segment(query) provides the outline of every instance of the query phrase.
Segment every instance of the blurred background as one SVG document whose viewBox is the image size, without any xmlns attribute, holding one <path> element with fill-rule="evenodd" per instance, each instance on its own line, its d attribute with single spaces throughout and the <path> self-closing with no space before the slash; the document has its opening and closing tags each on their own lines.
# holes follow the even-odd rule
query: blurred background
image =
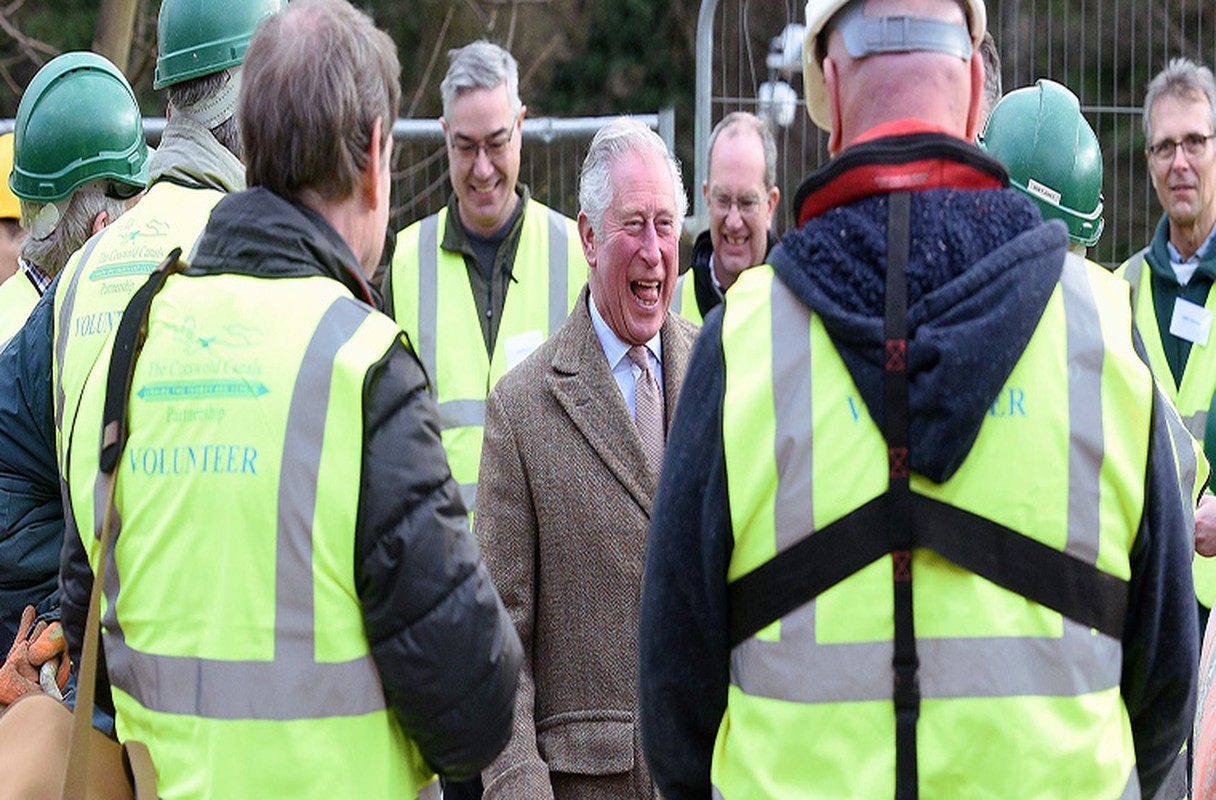
<svg viewBox="0 0 1216 800">
<path fill-rule="evenodd" d="M 692 233 L 704 226 L 698 178 L 704 176 L 704 149 L 709 127 L 727 112 L 739 109 L 768 113 L 778 124 L 779 180 L 784 198 L 775 224 L 780 235 L 793 224 L 792 197 L 802 177 L 827 159 L 824 137 L 810 122 L 801 106 L 802 82 L 793 48 L 803 13 L 801 3 L 779 0 L 365 0 L 358 2 L 397 41 L 402 65 L 403 104 L 395 165 L 394 226 L 399 228 L 439 208 L 449 194 L 442 140 L 435 120 L 441 112 L 439 84 L 447 65 L 447 50 L 484 36 L 508 48 L 520 63 L 520 95 L 529 109 L 521 178 L 540 199 L 569 214 L 576 212 L 575 185 L 585 147 L 601 117 L 623 113 L 641 115 L 673 144 L 682 162 L 694 216 L 686 226 Z M 1216 6 L 1209 0 L 989 0 L 989 26 L 1000 51 L 1006 92 L 1047 76 L 1074 90 L 1103 147 L 1106 231 L 1091 257 L 1112 267 L 1146 243 L 1161 212 L 1146 173 L 1140 106 L 1147 81 L 1174 55 L 1183 55 L 1216 65 Z M 150 89 L 156 50 L 155 17 L 160 0 L 0 0 L 0 125 L 10 125 L 22 90 L 42 64 L 62 51 L 85 49 L 101 52 L 123 68 L 139 96 L 146 118 L 163 117 L 162 100 Z"/>
</svg>

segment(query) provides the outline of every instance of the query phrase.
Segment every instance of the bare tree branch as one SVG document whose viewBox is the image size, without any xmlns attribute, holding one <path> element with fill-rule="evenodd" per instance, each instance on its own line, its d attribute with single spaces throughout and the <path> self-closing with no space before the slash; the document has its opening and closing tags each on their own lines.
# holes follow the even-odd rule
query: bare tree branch
<svg viewBox="0 0 1216 800">
<path fill-rule="evenodd" d="M 130 55 L 135 19 L 139 4 L 138 0 L 101 0 L 92 45 L 94 51 L 106 57 L 126 73 Z"/>
<path fill-rule="evenodd" d="M 436 38 L 434 47 L 429 61 L 409 106 L 405 118 L 412 118 L 430 81 L 431 76 L 440 53 L 443 47 L 447 31 L 453 17 L 455 6 L 450 4 L 440 30 Z"/>
<path fill-rule="evenodd" d="M 23 4 L 23 0 L 19 0 L 5 7 L 0 15 L 0 29 L 11 38 L 29 61 L 38 66 L 42 65 L 50 58 L 60 54 L 60 50 L 46 43 L 23 34 L 13 23 L 11 18 Z"/>
</svg>

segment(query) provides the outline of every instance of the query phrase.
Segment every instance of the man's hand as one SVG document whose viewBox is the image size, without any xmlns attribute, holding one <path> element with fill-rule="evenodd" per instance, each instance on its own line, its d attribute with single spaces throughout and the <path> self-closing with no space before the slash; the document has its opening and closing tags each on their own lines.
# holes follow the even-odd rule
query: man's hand
<svg viewBox="0 0 1216 800">
<path fill-rule="evenodd" d="M 28 605 L 23 611 L 19 629 L 5 661 L 0 670 L 0 704 L 8 705 L 25 694 L 40 691 L 38 669 L 30 662 L 28 634 L 35 617 L 35 609 Z"/>
<path fill-rule="evenodd" d="M 1216 495 L 1205 492 L 1201 498 L 1195 516 L 1195 549 L 1198 554 L 1204 556 L 1216 556 Z"/>
<path fill-rule="evenodd" d="M 70 674 L 66 643 L 60 623 L 41 622 L 34 626 L 35 610 L 31 605 L 24 609 L 15 640 L 0 671 L 0 705 L 7 705 L 27 693 L 44 691 L 39 681 L 39 673 L 45 665 L 50 664 L 54 672 L 54 683 L 60 691 L 65 686 Z"/>
</svg>

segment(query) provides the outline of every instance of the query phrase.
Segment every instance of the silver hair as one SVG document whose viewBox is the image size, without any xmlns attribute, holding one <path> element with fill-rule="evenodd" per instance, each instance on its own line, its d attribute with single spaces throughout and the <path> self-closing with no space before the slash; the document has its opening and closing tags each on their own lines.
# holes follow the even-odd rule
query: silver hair
<svg viewBox="0 0 1216 800">
<path fill-rule="evenodd" d="M 445 117 L 449 115 L 451 104 L 461 92 L 476 89 L 492 89 L 505 82 L 512 118 L 518 114 L 522 104 L 518 93 L 518 65 L 514 57 L 502 47 L 485 40 L 477 40 L 463 47 L 449 50 L 450 65 L 440 86 Z"/>
<path fill-rule="evenodd" d="M 611 165 L 626 154 L 633 152 L 649 154 L 665 160 L 669 168 L 678 218 L 676 222 L 681 224 L 687 212 L 687 199 L 684 189 L 679 161 L 671 154 L 663 140 L 641 121 L 627 117 L 619 117 L 599 129 L 591 141 L 579 177 L 579 199 L 581 211 L 586 214 L 594 231 L 601 232 L 604 218 L 613 201 Z"/>
<path fill-rule="evenodd" d="M 104 182 L 93 182 L 77 188 L 72 195 L 65 211 L 55 227 L 46 238 L 39 240 L 27 234 L 23 240 L 20 255 L 52 278 L 60 272 L 74 253 L 81 248 L 91 235 L 94 220 L 100 212 L 107 212 L 111 223 L 124 213 L 128 201 L 107 196 Z M 20 199 L 22 225 L 28 230 L 30 224 L 46 204 Z"/>
<path fill-rule="evenodd" d="M 167 100 L 172 109 L 181 109 L 200 104 L 221 93 L 236 74 L 240 67 L 236 67 L 208 74 L 166 87 Z M 239 121 L 234 106 L 232 115 L 210 129 L 218 142 L 239 159 L 243 160 L 243 147 L 240 136 Z"/>
<path fill-rule="evenodd" d="M 748 112 L 737 111 L 729 114 L 719 121 L 710 134 L 707 152 L 709 157 L 710 171 L 712 172 L 713 149 L 720 133 L 737 124 L 749 127 L 760 137 L 764 152 L 765 173 L 764 178 L 766 190 L 776 186 L 776 167 L 777 151 L 775 139 L 768 121 Z"/>
<path fill-rule="evenodd" d="M 1143 130 L 1148 143 L 1152 143 L 1152 135 L 1150 115 L 1153 107 L 1158 100 L 1165 97 L 1193 99 L 1206 98 L 1209 108 L 1209 120 L 1216 133 L 1216 82 L 1210 69 L 1187 58 L 1175 57 L 1170 60 L 1165 68 L 1152 79 L 1147 88 L 1143 110 Z"/>
<path fill-rule="evenodd" d="M 983 112 L 982 116 L 986 120 L 991 111 L 1001 99 L 1003 91 L 1000 56 L 993 37 L 990 32 L 986 31 L 979 47 L 979 51 L 982 57 L 984 68 L 984 83 L 982 104 Z"/>
</svg>

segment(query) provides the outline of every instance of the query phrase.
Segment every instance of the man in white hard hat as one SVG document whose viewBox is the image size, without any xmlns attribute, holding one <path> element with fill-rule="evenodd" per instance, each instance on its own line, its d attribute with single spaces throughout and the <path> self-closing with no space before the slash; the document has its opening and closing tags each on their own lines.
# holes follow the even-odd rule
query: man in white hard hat
<svg viewBox="0 0 1216 800">
<path fill-rule="evenodd" d="M 1189 569 L 1190 542 L 1162 398 L 1134 345 L 1127 286 L 1068 252 L 1068 230 L 1007 185 L 1006 171 L 972 144 L 981 115 L 983 0 L 812 0 L 807 6 L 805 83 L 811 119 L 830 133 L 831 162 L 805 179 L 794 200 L 799 224 L 761 265 L 741 274 L 722 310 L 708 314 L 687 373 L 654 506 L 642 593 L 639 675 L 644 752 L 663 798 L 940 797 L 1151 798 L 1174 774 L 1186 779 L 1183 751 L 1194 710 L 1197 626 Z"/>
</svg>

